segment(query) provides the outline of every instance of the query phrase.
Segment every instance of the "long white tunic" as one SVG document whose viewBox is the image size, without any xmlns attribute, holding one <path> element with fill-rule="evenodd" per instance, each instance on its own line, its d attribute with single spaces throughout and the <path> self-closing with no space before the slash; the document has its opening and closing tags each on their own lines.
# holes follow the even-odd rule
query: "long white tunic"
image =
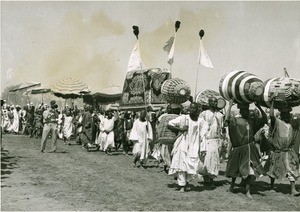
<svg viewBox="0 0 300 212">
<path fill-rule="evenodd" d="M 194 121 L 187 115 L 182 115 L 168 122 L 170 123 L 168 124 L 179 127 L 188 126 L 188 131 L 185 132 L 178 137 L 174 144 L 174 146 L 171 154 L 173 155 L 172 161 L 170 166 L 169 173 L 170 175 L 179 172 L 186 172 L 192 175 L 196 174 L 199 161 L 199 157 L 200 135 L 200 127 L 203 120 L 199 118 L 198 121 Z"/>
<path fill-rule="evenodd" d="M 150 150 L 149 144 L 149 140 L 152 140 L 153 138 L 152 129 L 151 124 L 147 121 L 145 121 L 143 122 L 138 119 L 136 119 L 133 124 L 133 126 L 130 134 L 129 139 L 130 140 L 134 141 L 133 152 L 133 154 L 141 153 L 140 159 L 143 160 L 147 160 Z"/>
<path fill-rule="evenodd" d="M 114 138 L 114 134 L 113 130 L 114 124 L 114 120 L 113 118 L 109 119 L 108 118 L 104 118 L 102 122 L 102 128 L 100 134 L 99 133 L 101 143 L 100 144 L 100 149 L 104 151 L 106 151 L 108 147 L 115 147 Z M 106 131 L 110 132 L 108 133 L 104 132 Z"/>
<path fill-rule="evenodd" d="M 1 125 L 3 129 L 3 130 L 7 130 L 10 126 L 11 125 L 10 120 L 8 114 L 8 110 L 6 109 L 2 109 L 2 121 Z"/>
<path fill-rule="evenodd" d="M 73 125 L 72 120 L 73 122 L 73 117 L 71 116 L 66 116 L 65 114 L 64 118 L 64 122 L 62 132 L 63 130 L 63 136 L 67 138 L 68 140 L 72 134 L 73 130 Z"/>
<path fill-rule="evenodd" d="M 203 175 L 205 175 L 218 176 L 220 165 L 220 158 L 219 154 L 223 140 L 221 135 L 222 133 L 223 119 L 223 115 L 219 112 L 213 112 L 210 110 L 206 110 L 201 113 L 200 116 L 204 120 L 206 125 L 207 125 L 207 128 L 203 128 L 203 132 L 204 136 L 202 137 L 200 147 L 200 151 L 205 151 L 206 153 L 206 157 L 205 155 L 204 161 L 199 163 L 199 173 Z"/>
<path fill-rule="evenodd" d="M 13 112 L 13 117 L 14 115 L 12 124 L 8 129 L 8 131 L 18 133 L 19 129 L 19 115 L 16 109 L 14 109 Z"/>
</svg>

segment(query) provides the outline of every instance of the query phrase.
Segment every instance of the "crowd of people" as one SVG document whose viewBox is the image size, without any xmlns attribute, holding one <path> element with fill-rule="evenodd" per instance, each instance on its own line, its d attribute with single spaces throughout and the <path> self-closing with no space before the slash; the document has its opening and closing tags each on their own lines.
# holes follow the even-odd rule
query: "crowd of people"
<svg viewBox="0 0 300 212">
<path fill-rule="evenodd" d="M 88 150 L 92 148 L 102 151 L 109 156 L 114 151 L 122 151 L 125 155 L 133 153 L 132 167 L 146 167 L 149 156 L 164 164 L 164 171 L 170 175 L 174 175 L 181 193 L 190 189 L 189 181 L 197 176 L 202 176 L 206 186 L 215 186 L 214 182 L 219 174 L 221 161 L 227 160 L 226 176 L 232 179 L 228 191 L 233 193 L 236 183 L 236 178 L 241 177 L 241 185 L 245 187 L 246 196 L 251 198 L 251 186 L 256 178 L 266 175 L 270 177 L 270 189 L 274 189 L 275 179 L 288 178 L 291 188 L 291 194 L 296 196 L 300 195 L 296 189 L 295 182 L 299 176 L 300 134 L 299 135 L 300 118 L 290 113 L 292 108 L 286 108 L 275 114 L 273 100 L 270 109 L 264 110 L 255 102 L 255 109 L 250 110 L 249 104 L 237 104 L 238 111 L 232 111 L 232 107 L 235 103 L 232 99 L 226 111 L 220 110 L 217 106 L 217 101 L 216 97 L 210 97 L 208 106 L 204 106 L 192 101 L 187 110 L 179 104 L 169 104 L 158 111 L 151 111 L 147 109 L 143 109 L 137 112 L 131 111 L 121 111 L 109 109 L 105 110 L 87 105 L 80 109 L 66 105 L 63 109 L 59 109 L 55 101 L 51 101 L 49 105 L 43 103 L 35 107 L 32 103 L 23 107 L 3 104 L 1 114 L 1 127 L 2 133 L 20 134 L 41 139 L 40 153 L 45 152 L 47 139 L 51 137 L 52 143 L 51 152 L 55 153 L 57 149 L 57 140 L 60 139 L 68 146 L 73 138 L 79 145 Z M 172 143 L 157 143 L 158 131 L 167 116 L 177 114 L 173 118 L 167 121 L 167 128 L 177 135 Z"/>
</svg>

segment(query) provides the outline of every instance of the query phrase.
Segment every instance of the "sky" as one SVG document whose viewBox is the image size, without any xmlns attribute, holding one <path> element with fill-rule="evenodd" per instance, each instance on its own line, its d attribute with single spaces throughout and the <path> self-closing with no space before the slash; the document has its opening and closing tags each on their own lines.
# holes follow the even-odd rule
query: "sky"
<svg viewBox="0 0 300 212">
<path fill-rule="evenodd" d="M 189 83 L 193 94 L 197 80 L 197 92 L 206 89 L 219 90 L 220 79 L 227 73 L 234 70 L 243 70 L 254 74 L 263 81 L 275 77 L 283 77 L 283 67 L 287 68 L 290 77 L 300 79 L 300 1 L 276 1 L 272 2 L 248 1 L 146 1 L 71 1 L 34 1 L 30 2 L 24 1 L 1 1 L 1 91 L 8 86 L 24 82 L 40 82 L 46 86 L 52 86 L 59 81 L 70 77 L 77 78 L 88 84 L 92 91 L 96 92 L 110 85 L 117 85 L 122 87 L 125 79 L 129 57 L 136 41 L 132 28 L 133 24 L 139 27 L 139 41 L 141 56 L 146 68 L 171 68 L 167 62 L 167 54 L 163 50 L 164 43 L 175 33 L 175 21 L 180 21 L 181 25 L 176 35 L 176 41 L 173 66 L 171 72 L 173 77 L 178 77 Z M 197 62 L 199 47 L 199 34 L 200 29 L 204 30 L 203 44 L 212 62 L 214 69 L 199 66 Z M 199 77 L 195 79 L 198 71 Z"/>
</svg>

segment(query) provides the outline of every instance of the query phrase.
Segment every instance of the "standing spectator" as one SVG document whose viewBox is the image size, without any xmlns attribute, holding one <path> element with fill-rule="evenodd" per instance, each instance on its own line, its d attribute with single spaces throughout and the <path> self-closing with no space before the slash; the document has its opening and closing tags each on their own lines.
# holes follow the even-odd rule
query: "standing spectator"
<svg viewBox="0 0 300 212">
<path fill-rule="evenodd" d="M 57 125 L 59 113 L 57 109 L 59 107 L 55 104 L 57 103 L 53 100 L 50 103 L 50 109 L 45 111 L 44 111 L 43 115 L 44 123 L 42 136 L 41 143 L 41 150 L 42 154 L 45 150 L 47 140 L 50 132 L 51 132 L 52 138 L 52 153 L 55 153 L 57 149 Z"/>
<path fill-rule="evenodd" d="M 86 105 L 84 107 L 84 111 L 82 119 L 82 133 L 81 131 L 82 145 L 85 149 L 86 148 L 88 144 L 92 142 L 92 116 L 91 111 L 92 113 L 92 108 L 90 106 Z"/>
<path fill-rule="evenodd" d="M 8 131 L 14 133 L 14 134 L 18 134 L 19 130 L 19 115 L 18 110 L 21 108 L 17 107 L 12 107 L 12 115 L 13 113 L 12 120 L 12 124 L 8 129 Z"/>
<path fill-rule="evenodd" d="M 27 119 L 26 121 L 27 110 L 27 106 L 23 106 L 23 110 L 22 108 L 20 116 L 21 128 L 21 134 L 24 135 L 26 130 L 26 125 Z"/>
<path fill-rule="evenodd" d="M 134 121 L 129 112 L 130 111 L 126 111 L 124 115 L 124 123 L 125 137 L 123 145 L 123 154 L 126 154 L 127 155 L 130 149 L 131 143 L 129 139 L 130 135 L 133 125 Z"/>
<path fill-rule="evenodd" d="M 116 117 L 116 119 L 114 123 L 114 134 L 115 146 L 117 152 L 118 150 L 123 143 L 123 151 L 124 149 L 125 132 L 124 125 L 124 113 L 120 113 L 120 115 L 117 114 L 115 117 Z"/>
<path fill-rule="evenodd" d="M 100 108 L 100 113 L 98 115 L 98 129 L 99 131 L 98 136 L 96 140 L 96 144 L 98 145 L 97 149 L 101 151 L 103 151 L 104 142 L 102 134 L 104 133 L 103 131 L 103 127 L 105 116 L 105 112 L 101 109 Z"/>
<path fill-rule="evenodd" d="M 147 115 L 147 119 L 151 125 L 153 133 L 153 139 L 151 140 L 156 141 L 156 128 L 157 118 L 156 113 L 152 111 L 152 107 L 148 107 L 148 111 L 149 111 Z M 154 142 L 151 142 L 150 145 L 150 150 L 152 153 L 152 151 L 154 147 Z"/>
<path fill-rule="evenodd" d="M 146 110 L 141 110 L 139 118 L 134 121 L 132 129 L 130 135 L 129 139 L 134 142 L 133 149 L 133 153 L 134 157 L 133 161 L 133 165 L 136 166 L 136 163 L 139 162 L 138 166 L 141 165 L 141 166 L 145 166 L 147 162 L 148 156 L 150 151 L 149 142 L 151 142 L 153 138 L 153 134 L 151 124 L 146 119 Z"/>
<path fill-rule="evenodd" d="M 77 115 L 76 115 L 74 123 L 75 127 L 75 139 L 77 144 L 81 145 L 82 143 L 82 137 L 81 139 L 82 134 L 82 130 L 83 126 L 82 128 L 83 111 L 81 110 L 79 110 Z"/>
<path fill-rule="evenodd" d="M 32 136 L 37 137 L 35 138 L 40 138 L 42 136 L 43 126 L 43 110 L 40 106 L 39 108 L 37 108 L 34 114 L 34 118 L 33 127 Z"/>
<path fill-rule="evenodd" d="M 112 148 L 115 147 L 114 136 L 114 130 L 113 132 L 114 126 L 114 120 L 112 111 L 107 111 L 107 116 L 103 121 L 103 127 L 101 130 L 101 137 L 102 143 L 100 146 L 100 147 L 105 153 L 110 155 L 112 153 L 110 153 Z"/>
<path fill-rule="evenodd" d="M 10 126 L 9 112 L 7 107 L 5 103 L 2 107 L 2 111 L 1 109 L 2 112 L 1 117 L 2 123 L 1 121 L 2 130 L 3 134 L 4 132 L 5 134 Z"/>
<path fill-rule="evenodd" d="M 92 124 L 91 135 L 91 142 L 94 143 L 95 143 L 95 142 L 97 138 L 98 122 L 98 116 L 97 111 L 98 110 L 94 109 L 91 115 L 92 115 L 92 122 L 91 126 Z"/>
<path fill-rule="evenodd" d="M 34 124 L 33 126 L 34 120 L 34 113 L 35 109 L 33 105 L 31 104 L 30 106 L 28 103 L 27 107 L 26 120 L 27 120 L 26 127 L 28 135 L 28 137 L 32 137 L 33 136 Z"/>
<path fill-rule="evenodd" d="M 73 117 L 71 113 L 71 109 L 66 109 L 65 114 L 63 114 L 62 132 L 63 136 L 63 140 L 65 145 L 70 145 L 70 138 L 72 134 L 73 130 Z"/>
</svg>

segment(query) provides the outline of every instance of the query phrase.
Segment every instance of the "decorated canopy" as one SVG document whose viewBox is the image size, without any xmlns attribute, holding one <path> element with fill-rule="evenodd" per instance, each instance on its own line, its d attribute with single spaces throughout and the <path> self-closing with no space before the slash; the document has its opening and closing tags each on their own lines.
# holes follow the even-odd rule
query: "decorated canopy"
<svg viewBox="0 0 300 212">
<path fill-rule="evenodd" d="M 91 93 L 90 92 L 89 86 L 80 80 L 72 78 L 68 78 L 60 81 L 52 88 L 52 91 L 56 96 L 64 98 L 72 98 L 72 99 L 80 97 L 83 94 Z"/>
<path fill-rule="evenodd" d="M 125 79 L 120 107 L 121 110 L 139 110 L 143 108 L 147 108 L 150 107 L 155 110 L 166 104 L 166 100 L 162 97 L 161 89 L 163 82 L 170 78 L 170 74 L 169 70 L 162 70 L 159 68 L 153 68 L 151 69 L 137 70 L 128 72 Z"/>
</svg>

